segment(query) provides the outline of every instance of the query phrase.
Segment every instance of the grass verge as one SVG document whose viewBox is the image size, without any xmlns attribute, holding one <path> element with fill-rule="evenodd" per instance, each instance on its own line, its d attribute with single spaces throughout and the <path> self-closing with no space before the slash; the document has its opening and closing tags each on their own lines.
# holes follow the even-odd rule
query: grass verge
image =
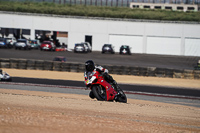
<svg viewBox="0 0 200 133">
<path fill-rule="evenodd" d="M 59 4 L 44 2 L 12 2 L 2 1 L 0 0 L 0 10 L 3 11 L 23 12 L 34 13 L 48 14 L 65 15 L 76 16 L 97 17 L 117 18 L 130 19 L 139 19 L 154 20 L 158 20 L 179 21 L 193 21 L 200 22 L 200 12 L 186 12 L 174 11 L 158 10 L 154 10 L 134 9 L 118 7 L 99 7 L 95 6 L 75 5 L 69 5 Z"/>
</svg>

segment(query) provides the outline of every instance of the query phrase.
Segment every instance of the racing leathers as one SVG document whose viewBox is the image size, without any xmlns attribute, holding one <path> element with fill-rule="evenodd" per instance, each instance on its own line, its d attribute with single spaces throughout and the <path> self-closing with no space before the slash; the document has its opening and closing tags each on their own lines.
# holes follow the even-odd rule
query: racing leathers
<svg viewBox="0 0 200 133">
<path fill-rule="evenodd" d="M 11 77 L 5 72 L 0 69 L 0 81 L 11 81 Z"/>
<path fill-rule="evenodd" d="M 4 77 L 4 76 L 1 72 L 0 75 L 0 82 Z"/>
<path fill-rule="evenodd" d="M 2 70 L 0 68 L 0 82 L 4 77 L 4 75 Z"/>
<path fill-rule="evenodd" d="M 104 68 L 101 66 L 95 66 L 95 69 L 93 71 L 89 71 L 87 72 L 86 70 L 84 74 L 85 80 L 86 81 L 92 77 L 96 72 L 97 71 L 102 74 L 105 80 L 112 85 L 113 85 L 114 89 L 117 90 L 118 88 L 118 86 L 116 82 L 113 78 L 111 78 L 113 77 L 108 74 L 108 70 Z"/>
</svg>

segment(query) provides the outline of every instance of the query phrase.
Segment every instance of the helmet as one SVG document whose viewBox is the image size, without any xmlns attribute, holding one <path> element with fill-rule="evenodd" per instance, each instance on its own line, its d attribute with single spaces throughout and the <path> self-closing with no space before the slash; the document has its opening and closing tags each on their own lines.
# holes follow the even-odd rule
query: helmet
<svg viewBox="0 0 200 133">
<path fill-rule="evenodd" d="M 91 60 L 89 60 L 85 62 L 85 67 L 86 71 L 93 71 L 95 68 L 94 62 Z"/>
</svg>

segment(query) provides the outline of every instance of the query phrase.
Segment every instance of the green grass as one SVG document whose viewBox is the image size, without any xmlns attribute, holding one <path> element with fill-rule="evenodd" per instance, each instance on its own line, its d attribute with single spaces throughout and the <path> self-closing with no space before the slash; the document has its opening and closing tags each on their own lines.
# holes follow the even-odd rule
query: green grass
<svg viewBox="0 0 200 133">
<path fill-rule="evenodd" d="M 34 13 L 50 14 L 65 15 L 78 16 L 97 17 L 118 18 L 137 19 L 158 20 L 180 21 L 193 21 L 200 22 L 200 12 L 186 12 L 158 10 L 153 10 L 133 9 L 128 8 L 112 7 L 100 7 L 94 6 L 74 5 L 68 5 L 58 4 L 43 2 L 36 3 L 32 2 L 10 2 L 0 1 L 0 10 L 3 11 L 23 12 Z"/>
</svg>

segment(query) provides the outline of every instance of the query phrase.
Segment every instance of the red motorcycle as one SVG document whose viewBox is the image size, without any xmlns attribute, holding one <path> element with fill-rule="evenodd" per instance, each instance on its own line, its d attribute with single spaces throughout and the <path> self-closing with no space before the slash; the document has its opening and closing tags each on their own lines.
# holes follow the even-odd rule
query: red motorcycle
<svg viewBox="0 0 200 133">
<path fill-rule="evenodd" d="M 126 96 L 120 87 L 119 86 L 116 90 L 112 84 L 108 83 L 104 78 L 102 74 L 100 74 L 97 70 L 96 73 L 91 77 L 85 81 L 86 86 L 87 86 L 91 89 L 90 96 L 91 98 L 95 98 L 100 101 L 113 101 L 127 103 L 127 98 Z"/>
</svg>

